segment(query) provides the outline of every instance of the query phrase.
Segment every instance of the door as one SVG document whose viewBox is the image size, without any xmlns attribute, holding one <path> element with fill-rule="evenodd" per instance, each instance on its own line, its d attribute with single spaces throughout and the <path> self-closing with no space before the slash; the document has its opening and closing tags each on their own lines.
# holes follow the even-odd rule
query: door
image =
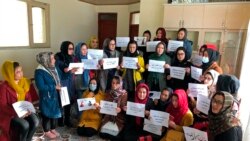
<svg viewBox="0 0 250 141">
<path fill-rule="evenodd" d="M 131 12 L 130 14 L 130 18 L 129 31 L 129 35 L 130 39 L 134 39 L 135 36 L 138 36 L 139 30 L 139 21 L 140 13 L 138 12 Z"/>
<path fill-rule="evenodd" d="M 117 29 L 117 13 L 99 13 L 98 16 L 98 32 L 99 44 L 99 48 L 102 48 L 103 40 L 104 42 L 105 38 L 114 38 L 116 37 Z"/>
<path fill-rule="evenodd" d="M 170 28 L 181 28 L 182 26 L 182 19 L 183 9 L 183 5 L 165 5 L 164 8 L 163 26 L 163 27 Z"/>
</svg>

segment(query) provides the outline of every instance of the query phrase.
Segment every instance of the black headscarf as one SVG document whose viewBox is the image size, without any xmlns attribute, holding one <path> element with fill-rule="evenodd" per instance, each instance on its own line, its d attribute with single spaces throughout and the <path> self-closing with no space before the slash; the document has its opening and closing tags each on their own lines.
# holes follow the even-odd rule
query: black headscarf
<svg viewBox="0 0 250 141">
<path fill-rule="evenodd" d="M 139 54 L 137 42 L 133 40 L 129 40 L 131 41 L 128 43 L 126 51 L 124 52 L 124 56 L 131 57 L 137 57 Z M 135 44 L 136 45 L 136 49 L 134 53 L 131 53 L 129 50 L 130 43 L 131 44 Z"/>
<path fill-rule="evenodd" d="M 217 91 L 225 91 L 231 94 L 235 97 L 237 96 L 238 90 L 240 86 L 240 82 L 236 76 L 232 75 L 219 75 L 216 87 L 217 87 Z"/>
<path fill-rule="evenodd" d="M 61 45 L 60 50 L 62 52 L 57 53 L 56 56 L 57 58 L 58 56 L 58 59 L 63 61 L 66 65 L 69 65 L 70 62 L 73 62 L 73 56 L 68 54 L 68 49 L 70 44 L 72 44 L 74 48 L 74 44 L 72 42 L 68 41 L 63 41 Z"/>
<path fill-rule="evenodd" d="M 180 66 L 181 64 L 181 67 L 183 63 L 183 66 L 185 62 L 186 64 L 188 59 L 186 53 L 186 49 L 183 47 L 178 47 L 175 53 L 175 56 L 174 61 L 172 65 L 175 66 Z M 179 50 L 183 50 L 184 54 L 185 52 L 185 56 L 184 60 L 181 60 L 183 61 L 178 60 L 177 55 L 178 55 L 178 51 L 181 51 Z"/>
<path fill-rule="evenodd" d="M 204 72 L 206 69 L 207 71 L 207 67 L 208 69 L 212 64 L 218 60 L 219 56 L 219 52 L 217 50 L 216 46 L 212 44 L 207 44 L 202 46 L 205 46 L 205 49 L 203 53 L 203 55 L 206 50 L 208 54 L 209 62 L 207 63 L 203 63 L 202 67 Z"/>
</svg>

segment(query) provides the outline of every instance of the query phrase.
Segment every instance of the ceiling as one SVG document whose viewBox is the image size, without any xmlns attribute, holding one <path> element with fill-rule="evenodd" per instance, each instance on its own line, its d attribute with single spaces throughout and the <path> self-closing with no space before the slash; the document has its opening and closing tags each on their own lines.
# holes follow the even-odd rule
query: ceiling
<svg viewBox="0 0 250 141">
<path fill-rule="evenodd" d="M 140 0 L 78 0 L 80 1 L 96 5 L 125 5 L 132 4 L 140 2 Z"/>
</svg>

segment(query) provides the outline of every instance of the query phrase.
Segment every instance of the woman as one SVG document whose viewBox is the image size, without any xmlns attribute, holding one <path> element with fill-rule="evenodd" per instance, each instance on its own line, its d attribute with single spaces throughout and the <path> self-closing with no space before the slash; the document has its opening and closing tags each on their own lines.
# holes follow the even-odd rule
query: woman
<svg viewBox="0 0 250 141">
<path fill-rule="evenodd" d="M 181 47 L 177 48 L 175 55 L 175 59 L 173 63 L 172 62 L 171 66 L 176 67 L 186 68 L 185 69 L 185 76 L 183 80 L 175 78 L 171 78 L 170 75 L 168 75 L 167 80 L 171 81 L 170 82 L 171 87 L 170 85 L 170 87 L 174 90 L 178 89 L 182 89 L 187 90 L 188 86 L 188 84 L 191 80 L 191 64 L 192 63 L 188 62 L 187 54 L 186 56 L 186 51 L 184 47 Z"/>
<path fill-rule="evenodd" d="M 146 38 L 147 43 L 149 41 L 151 41 L 151 32 L 148 30 L 147 30 L 143 32 L 143 37 L 147 37 Z"/>
<path fill-rule="evenodd" d="M 116 107 L 117 116 L 108 115 L 104 115 L 104 117 L 102 121 L 101 130 L 99 134 L 101 138 L 108 139 L 112 141 L 114 141 L 121 140 L 121 136 L 120 134 L 124 127 L 125 123 L 125 113 L 123 110 L 126 105 L 127 101 L 127 93 L 126 91 L 122 89 L 122 82 L 120 77 L 119 76 L 115 76 L 112 78 L 111 89 L 106 92 L 106 96 L 105 101 L 113 102 L 117 103 L 117 109 Z M 112 122 L 116 124 L 118 129 L 118 134 L 114 135 L 109 134 L 102 130 L 105 125 L 105 124 L 109 123 Z"/>
<path fill-rule="evenodd" d="M 80 74 L 76 75 L 75 76 L 75 88 L 77 93 L 77 97 L 82 97 L 82 94 L 88 87 L 89 80 L 93 77 L 94 77 L 94 72 L 92 72 L 89 70 L 84 69 L 83 72 L 83 74 L 79 75 Z M 77 44 L 75 49 L 75 53 L 74 62 L 82 62 L 83 59 L 88 59 L 88 48 L 86 43 L 81 42 Z"/>
<path fill-rule="evenodd" d="M 74 85 L 73 75 L 77 70 L 77 68 L 69 69 L 69 64 L 72 63 L 73 63 L 74 45 L 72 42 L 68 41 L 63 41 L 60 48 L 60 52 L 59 52 L 55 55 L 56 61 L 56 66 L 59 68 L 58 71 L 61 72 L 61 85 L 65 87 L 67 87 L 69 96 L 70 98 L 71 104 L 64 106 L 64 120 L 63 117 L 59 119 L 59 126 L 63 126 L 64 124 L 69 127 L 73 126 L 72 125 L 70 121 L 70 109 L 74 99 L 76 98 Z"/>
<path fill-rule="evenodd" d="M 166 32 L 164 28 L 163 27 L 159 27 L 156 31 L 156 36 L 153 41 L 160 41 L 165 43 L 167 47 L 168 43 L 168 39 L 166 37 Z"/>
<path fill-rule="evenodd" d="M 186 53 L 185 51 L 187 58 L 188 61 L 191 57 L 192 55 L 192 46 L 193 42 L 187 39 L 187 34 L 188 32 L 186 28 L 180 28 L 177 33 L 177 41 L 183 41 L 183 48 L 184 46 Z"/>
<path fill-rule="evenodd" d="M 135 89 L 137 85 L 141 80 L 142 82 L 142 74 L 145 70 L 144 61 L 143 57 L 139 55 L 139 51 L 136 49 L 138 49 L 137 42 L 132 40 L 132 41 L 129 42 L 126 50 L 123 56 L 126 57 L 131 57 L 136 58 L 138 59 L 138 63 L 135 65 L 137 65 L 137 69 L 130 69 L 126 68 L 122 69 L 123 73 L 122 75 L 123 79 L 123 83 L 124 89 L 126 89 L 127 90 L 129 95 L 128 94 L 128 99 L 134 98 Z M 123 68 L 122 64 L 121 67 L 122 68 Z"/>
<path fill-rule="evenodd" d="M 124 141 L 136 141 L 138 140 L 140 136 L 146 136 L 151 134 L 143 130 L 144 122 L 144 118 L 127 115 L 126 118 L 126 122 L 124 132 Z M 145 104 L 145 118 L 148 118 L 150 109 L 152 109 L 154 105 L 152 99 L 149 98 L 149 89 L 147 85 L 143 83 L 140 83 L 136 88 L 135 96 L 133 100 L 133 102 L 141 104 Z M 126 111 L 126 108 L 125 109 Z"/>
<path fill-rule="evenodd" d="M 221 68 L 217 63 L 216 61 L 218 60 L 219 56 L 219 52 L 217 50 L 216 46 L 212 44 L 204 44 L 206 45 L 202 45 L 206 47 L 203 53 L 203 58 L 202 60 L 203 64 L 202 66 L 203 74 L 207 74 L 205 73 L 211 69 L 214 69 L 216 71 L 220 74 L 224 73 L 223 72 Z"/>
<path fill-rule="evenodd" d="M 5 80 L 0 86 L 0 114 L 1 112 L 0 121 L 0 127 L 1 131 L 0 140 L 3 141 L 17 140 L 26 141 L 31 141 L 32 138 L 38 126 L 39 122 L 39 120 L 35 113 L 28 112 L 22 117 L 18 117 L 12 105 L 14 103 L 22 101 L 27 101 L 31 102 L 31 96 L 29 91 L 30 87 L 30 83 L 27 79 L 23 77 L 23 72 L 22 68 L 18 62 L 6 61 L 5 61 L 2 66 L 2 75 Z"/>
<path fill-rule="evenodd" d="M 171 96 L 173 92 L 174 91 L 170 88 L 164 88 L 161 92 L 160 99 L 155 99 L 154 102 L 155 107 L 154 105 L 154 110 L 156 110 L 160 111 L 165 112 L 167 107 L 171 104 Z"/>
<path fill-rule="evenodd" d="M 232 95 L 227 92 L 223 92 L 217 91 L 212 98 L 210 105 L 209 113 L 208 117 L 209 121 L 209 131 L 208 133 L 209 141 L 242 141 L 242 129 L 240 125 L 240 120 L 236 118 L 235 117 L 233 113 L 233 104 L 234 100 Z"/>
<path fill-rule="evenodd" d="M 99 42 L 97 37 L 96 36 L 92 36 L 89 41 L 88 45 L 90 49 L 98 49 L 99 47 Z"/>
<path fill-rule="evenodd" d="M 42 126 L 45 133 L 45 136 L 50 139 L 56 138 L 60 134 L 56 131 L 57 119 L 62 116 L 61 112 L 61 108 L 59 100 L 59 92 L 61 88 L 59 75 L 57 70 L 55 67 L 55 61 L 54 54 L 51 52 L 40 52 L 36 57 L 36 59 L 39 64 L 36 70 L 35 71 L 35 79 L 36 85 L 39 91 L 39 98 L 40 96 L 39 102 L 42 120 Z"/>
<path fill-rule="evenodd" d="M 98 133 L 101 122 L 102 116 L 99 112 L 98 109 L 91 109 L 83 112 L 80 118 L 79 125 L 78 123 L 77 131 L 78 135 L 82 136 L 91 137 Z M 100 86 L 96 79 L 94 78 L 92 78 L 89 82 L 89 88 L 83 94 L 82 98 L 95 98 L 96 102 L 94 105 L 94 106 L 98 107 L 99 104 L 101 100 L 103 100 L 105 97 L 104 93 L 100 90 Z"/>
<path fill-rule="evenodd" d="M 110 89 L 111 87 L 111 81 L 113 77 L 113 76 L 118 75 L 119 66 L 118 64 L 117 68 L 110 69 L 104 70 L 103 69 L 99 70 L 99 74 L 98 74 L 100 82 L 101 90 L 105 91 Z M 107 43 L 103 49 L 104 49 L 103 59 L 104 58 L 120 58 L 120 52 L 116 50 L 116 44 L 115 39 L 111 38 L 113 39 L 105 39 L 106 44 Z M 103 66 L 103 60 L 100 61 L 100 66 Z"/>
<path fill-rule="evenodd" d="M 165 73 L 153 72 L 149 72 L 148 78 L 147 79 L 147 83 L 149 87 L 150 90 L 155 91 L 159 91 L 163 90 L 166 86 L 166 78 Z M 164 69 L 166 69 L 170 67 L 171 60 L 170 57 L 165 54 L 166 48 L 166 46 L 164 42 L 161 42 L 157 44 L 155 51 L 155 53 L 149 56 L 149 61 L 152 60 L 160 61 L 164 61 L 165 62 Z M 146 67 L 148 70 L 149 65 L 147 63 Z"/>
<path fill-rule="evenodd" d="M 170 128 L 178 131 L 183 132 L 183 126 L 189 126 L 193 124 L 193 115 L 191 111 L 189 110 L 188 105 L 187 96 L 185 91 L 181 89 L 176 89 L 172 95 L 171 99 L 172 103 L 168 106 L 166 110 L 172 117 L 169 122 L 169 126 Z"/>
</svg>

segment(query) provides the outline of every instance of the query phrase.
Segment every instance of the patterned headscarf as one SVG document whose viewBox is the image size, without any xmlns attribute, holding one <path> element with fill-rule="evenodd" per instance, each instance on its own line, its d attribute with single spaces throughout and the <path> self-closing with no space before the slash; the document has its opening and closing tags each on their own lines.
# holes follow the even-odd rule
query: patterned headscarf
<svg viewBox="0 0 250 141">
<path fill-rule="evenodd" d="M 51 74 L 55 81 L 58 86 L 60 83 L 59 75 L 58 74 L 55 68 L 55 66 L 52 66 L 51 61 L 51 56 L 54 54 L 51 52 L 43 52 L 39 53 L 36 57 L 37 62 L 40 64 Z"/>
<path fill-rule="evenodd" d="M 8 82 L 9 86 L 13 88 L 18 95 L 17 100 L 20 101 L 24 101 L 27 93 L 29 91 L 30 87 L 30 80 L 27 80 L 29 79 L 23 77 L 23 79 L 22 77 L 16 85 L 15 80 L 15 78 L 14 80 L 15 74 L 14 62 L 12 61 L 5 61 L 2 66 L 2 74 L 4 79 Z"/>
<path fill-rule="evenodd" d="M 174 117 L 174 122 L 178 125 L 180 124 L 183 117 L 188 111 L 188 102 L 186 92 L 182 89 L 177 89 L 177 91 L 176 89 L 172 95 L 173 96 L 177 96 L 178 98 L 178 107 L 176 108 L 175 109 L 172 103 L 168 106 L 166 111 L 172 116 Z"/>
<path fill-rule="evenodd" d="M 212 111 L 212 102 L 210 103 L 210 107 L 208 116 L 209 122 L 209 136 L 212 137 L 213 137 L 235 126 L 239 126 L 240 124 L 239 120 L 235 120 L 235 116 L 234 118 L 232 107 L 233 107 L 233 97 L 230 93 L 222 91 L 220 92 L 216 92 L 212 98 L 212 101 L 216 95 L 222 95 L 224 96 L 224 100 L 222 108 L 219 113 L 215 114 Z"/>
</svg>

